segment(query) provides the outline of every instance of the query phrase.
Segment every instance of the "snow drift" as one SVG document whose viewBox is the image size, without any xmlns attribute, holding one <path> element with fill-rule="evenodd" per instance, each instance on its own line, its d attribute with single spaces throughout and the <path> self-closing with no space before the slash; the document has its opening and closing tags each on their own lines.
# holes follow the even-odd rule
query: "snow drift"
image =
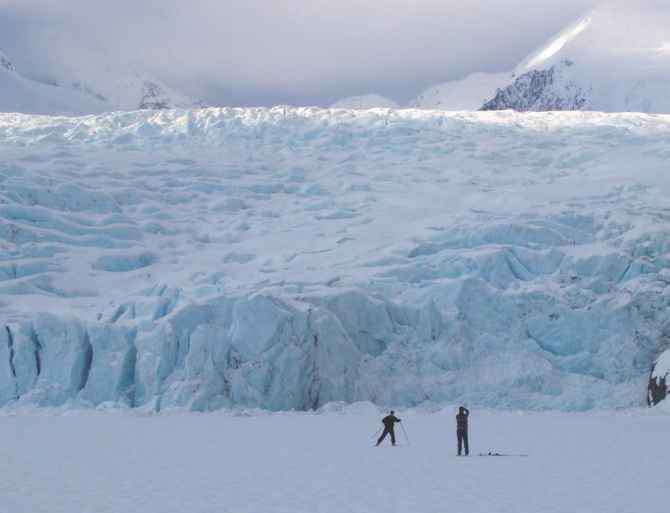
<svg viewBox="0 0 670 513">
<path fill-rule="evenodd" d="M 331 401 L 371 400 L 379 404 L 412 405 L 426 401 L 457 402 L 499 407 L 583 409 L 644 404 L 649 370 L 670 328 L 670 180 L 667 174 L 670 117 L 635 114 L 564 113 L 560 114 L 466 113 L 378 110 L 365 111 L 276 108 L 149 111 L 74 118 L 0 114 L 0 404 L 121 404 L 158 409 L 179 406 L 203 410 L 238 405 L 276 409 L 312 409 Z"/>
</svg>

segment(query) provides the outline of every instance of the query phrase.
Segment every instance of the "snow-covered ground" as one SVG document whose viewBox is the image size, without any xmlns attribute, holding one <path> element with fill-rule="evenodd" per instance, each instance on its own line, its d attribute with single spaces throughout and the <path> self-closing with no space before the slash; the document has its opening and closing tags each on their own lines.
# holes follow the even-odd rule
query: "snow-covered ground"
<svg viewBox="0 0 670 513">
<path fill-rule="evenodd" d="M 670 319 L 670 181 L 667 164 L 670 153 L 670 117 L 635 114 L 562 113 L 536 114 L 374 110 L 370 111 L 274 108 L 119 113 L 79 118 L 0 115 L 0 403 L 97 405 L 103 403 L 208 409 L 239 404 L 274 409 L 310 409 L 332 401 L 371 400 L 379 404 L 452 403 L 461 400 L 492 407 L 584 409 L 644 405 L 650 366 L 663 349 Z"/>
<path fill-rule="evenodd" d="M 494 451 L 529 455 L 525 457 L 455 457 L 454 408 L 433 411 L 399 411 L 412 445 L 407 445 L 400 429 L 401 446 L 373 448 L 373 435 L 380 425 L 381 414 L 369 405 L 359 404 L 342 410 L 316 414 L 172 413 L 149 415 L 126 412 L 0 412 L 0 510 L 15 513 L 379 513 L 440 513 L 446 511 L 474 513 L 665 513 L 668 508 L 667 434 L 670 430 L 670 416 L 647 411 L 607 412 L 584 414 L 473 411 L 470 419 L 473 454 Z"/>
</svg>

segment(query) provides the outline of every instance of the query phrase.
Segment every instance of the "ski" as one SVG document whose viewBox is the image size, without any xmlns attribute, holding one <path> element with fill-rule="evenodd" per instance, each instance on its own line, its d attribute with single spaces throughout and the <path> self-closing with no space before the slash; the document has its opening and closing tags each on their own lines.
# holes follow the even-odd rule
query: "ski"
<svg viewBox="0 0 670 513">
<path fill-rule="evenodd" d="M 494 452 L 490 452 L 488 453 L 481 453 L 476 456 L 481 457 L 529 457 L 529 455 L 527 454 L 511 454 Z"/>
</svg>

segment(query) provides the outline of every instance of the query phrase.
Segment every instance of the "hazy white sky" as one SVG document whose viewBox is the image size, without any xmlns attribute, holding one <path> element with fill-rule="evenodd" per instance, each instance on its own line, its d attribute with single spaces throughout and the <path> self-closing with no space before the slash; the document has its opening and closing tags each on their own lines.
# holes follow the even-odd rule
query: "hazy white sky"
<svg viewBox="0 0 670 513">
<path fill-rule="evenodd" d="M 213 104 L 264 105 L 283 103 L 324 105 L 345 96 L 376 91 L 403 103 L 431 84 L 459 78 L 475 71 L 506 71 L 552 35 L 596 4 L 594 0 L 191 0 L 0 0 L 0 47 L 21 67 L 48 79 L 49 73 L 63 62 L 76 63 L 91 59 L 109 61 L 113 65 L 131 63 Z"/>
</svg>

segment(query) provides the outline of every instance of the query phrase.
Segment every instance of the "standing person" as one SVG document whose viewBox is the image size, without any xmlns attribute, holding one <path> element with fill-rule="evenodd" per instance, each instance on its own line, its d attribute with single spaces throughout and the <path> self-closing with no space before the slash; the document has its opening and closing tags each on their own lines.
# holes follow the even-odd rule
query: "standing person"
<svg viewBox="0 0 670 513">
<path fill-rule="evenodd" d="M 469 410 L 462 406 L 459 408 L 459 412 L 456 416 L 457 427 L 458 455 L 461 456 L 462 448 L 464 444 L 465 454 L 467 457 L 469 454 L 468 429 L 468 424 Z"/>
<path fill-rule="evenodd" d="M 393 446 L 397 445 L 396 444 L 394 429 L 395 422 L 401 422 L 401 419 L 395 417 L 394 411 L 390 411 L 390 414 L 382 419 L 382 422 L 384 426 L 384 429 L 375 446 L 379 446 L 386 436 L 390 434 L 391 441 Z"/>
</svg>

